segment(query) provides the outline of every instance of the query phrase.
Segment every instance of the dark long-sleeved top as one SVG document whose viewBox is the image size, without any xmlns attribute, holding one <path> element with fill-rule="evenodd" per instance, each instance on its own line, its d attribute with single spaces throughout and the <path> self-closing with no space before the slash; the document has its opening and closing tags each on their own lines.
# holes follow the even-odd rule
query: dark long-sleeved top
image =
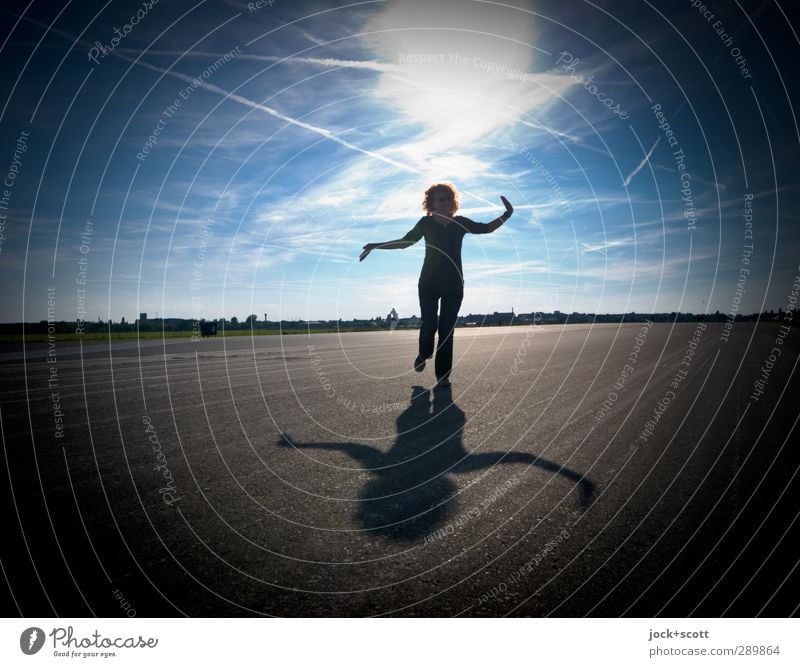
<svg viewBox="0 0 800 667">
<path fill-rule="evenodd" d="M 461 258 L 462 239 L 466 233 L 479 234 L 491 232 L 489 224 L 476 222 L 462 216 L 455 216 L 452 223 L 442 224 L 432 216 L 423 216 L 414 227 L 401 239 L 415 244 L 424 235 L 426 244 L 425 257 L 419 279 L 419 285 L 435 285 L 443 289 L 462 289 L 464 284 Z"/>
</svg>

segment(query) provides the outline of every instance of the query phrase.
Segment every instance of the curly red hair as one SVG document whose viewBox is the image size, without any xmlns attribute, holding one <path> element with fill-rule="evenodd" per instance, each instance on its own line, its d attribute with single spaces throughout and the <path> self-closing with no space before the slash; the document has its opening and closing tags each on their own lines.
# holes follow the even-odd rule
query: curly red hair
<svg viewBox="0 0 800 667">
<path fill-rule="evenodd" d="M 446 192 L 452 196 L 451 210 L 448 215 L 453 216 L 459 207 L 459 196 L 455 186 L 447 182 L 441 182 L 431 186 L 425 191 L 424 198 L 422 205 L 425 211 L 430 215 L 433 208 L 433 197 L 435 193 L 442 191 Z"/>
</svg>

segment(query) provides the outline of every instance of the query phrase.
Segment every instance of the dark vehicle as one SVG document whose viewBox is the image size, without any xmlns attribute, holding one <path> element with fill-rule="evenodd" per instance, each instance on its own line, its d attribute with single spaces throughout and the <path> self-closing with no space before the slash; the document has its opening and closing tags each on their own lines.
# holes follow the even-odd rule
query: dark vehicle
<svg viewBox="0 0 800 667">
<path fill-rule="evenodd" d="M 217 336 L 217 321 L 200 321 L 200 327 L 201 335 L 205 337 L 206 336 Z"/>
</svg>

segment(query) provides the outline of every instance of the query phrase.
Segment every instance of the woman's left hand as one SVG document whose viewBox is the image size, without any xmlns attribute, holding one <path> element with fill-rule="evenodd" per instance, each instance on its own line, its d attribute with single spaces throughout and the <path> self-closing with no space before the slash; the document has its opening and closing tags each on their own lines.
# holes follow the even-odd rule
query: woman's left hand
<svg viewBox="0 0 800 667">
<path fill-rule="evenodd" d="M 507 199 L 503 196 L 500 197 L 506 209 L 506 218 L 510 217 L 513 213 L 513 207 Z"/>
<path fill-rule="evenodd" d="M 359 261 L 363 261 L 378 244 L 369 243 L 365 245 L 364 244 L 362 253 L 360 254 Z"/>
</svg>

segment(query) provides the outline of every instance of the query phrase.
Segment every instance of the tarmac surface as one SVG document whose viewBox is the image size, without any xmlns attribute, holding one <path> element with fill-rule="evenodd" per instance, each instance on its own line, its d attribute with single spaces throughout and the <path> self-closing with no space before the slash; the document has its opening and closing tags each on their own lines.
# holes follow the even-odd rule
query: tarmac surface
<svg viewBox="0 0 800 667">
<path fill-rule="evenodd" d="M 4 505 L 8 526 L 2 549 L 5 616 L 456 616 L 787 616 L 798 611 L 798 449 L 791 437 L 798 420 L 798 331 L 773 324 L 736 324 L 726 340 L 722 325 L 651 323 L 457 329 L 451 389 L 434 388 L 433 362 L 421 373 L 413 372 L 417 330 L 188 340 L 40 345 L 0 350 Z"/>
</svg>

